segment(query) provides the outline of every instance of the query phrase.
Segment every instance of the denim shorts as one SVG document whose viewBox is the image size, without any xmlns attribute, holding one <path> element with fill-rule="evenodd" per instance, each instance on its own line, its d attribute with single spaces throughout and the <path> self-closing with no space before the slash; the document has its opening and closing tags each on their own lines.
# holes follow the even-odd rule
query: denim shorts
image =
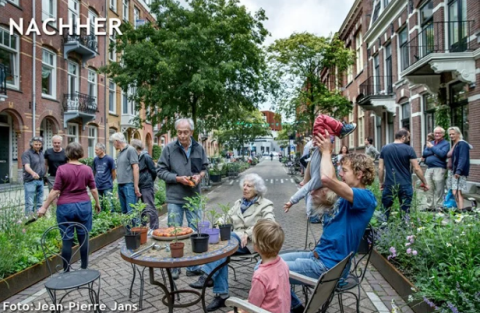
<svg viewBox="0 0 480 313">
<path fill-rule="evenodd" d="M 92 205 L 90 201 L 84 201 L 86 202 L 71 203 L 58 205 L 56 213 L 57 219 L 58 224 L 66 222 L 77 222 L 84 225 L 90 232 L 92 228 Z M 59 225 L 62 232 L 63 238 L 73 238 L 74 228 L 67 225 Z M 81 235 L 85 234 L 83 228 L 76 228 L 77 234 Z"/>
</svg>

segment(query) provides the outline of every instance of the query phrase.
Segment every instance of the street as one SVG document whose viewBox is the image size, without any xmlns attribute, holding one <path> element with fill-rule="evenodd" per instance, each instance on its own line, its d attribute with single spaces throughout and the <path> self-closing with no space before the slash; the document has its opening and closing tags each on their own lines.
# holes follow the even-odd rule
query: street
<svg viewBox="0 0 480 313">
<path fill-rule="evenodd" d="M 293 178 L 287 174 L 286 169 L 275 157 L 272 162 L 269 157 L 264 157 L 259 164 L 242 173 L 234 179 L 225 178 L 222 184 L 205 193 L 209 198 L 207 209 L 215 208 L 219 211 L 218 203 L 225 204 L 233 204 L 242 194 L 239 184 L 244 175 L 250 173 L 257 173 L 264 179 L 268 188 L 266 198 L 271 200 L 274 204 L 275 219 L 282 225 L 286 236 L 283 250 L 305 248 L 306 223 L 305 210 L 303 201 L 295 206 L 287 213 L 283 213 L 283 205 L 298 188 Z M 129 311 L 135 310 L 138 305 L 139 292 L 140 286 L 138 276 L 133 287 L 133 295 L 130 301 L 128 297 L 130 284 L 132 277 L 132 267 L 120 257 L 119 249 L 125 243 L 123 238 L 92 254 L 89 259 L 89 268 L 100 270 L 102 279 L 100 296 L 101 302 L 107 306 L 106 311 L 112 311 L 120 307 L 129 307 Z M 402 312 L 412 312 L 394 291 L 376 271 L 373 267 L 369 266 L 366 277 L 362 285 L 361 312 L 373 312 L 388 313 L 389 302 L 394 298 L 398 306 L 403 306 Z M 245 299 L 248 295 L 254 264 L 243 263 L 236 266 L 237 282 L 233 278 L 233 272 L 229 269 L 230 295 Z M 145 284 L 142 313 L 167 312 L 166 307 L 161 301 L 163 294 L 160 288 L 149 284 L 148 269 L 145 273 Z M 47 304 L 50 300 L 41 281 L 4 302 L 28 304 L 35 306 Z M 86 291 L 72 293 L 63 303 L 88 303 L 88 297 Z M 175 281 L 178 289 L 190 289 L 188 284 L 195 281 L 198 277 L 187 277 L 183 268 L 179 279 Z M 344 306 L 345 312 L 355 312 L 355 303 L 353 297 L 344 295 Z M 312 233 L 317 239 L 321 232 L 320 224 L 313 224 L 309 236 L 309 242 L 313 243 Z M 201 303 L 191 307 L 183 309 L 177 308 L 174 312 L 201 312 Z M 340 312 L 336 296 L 328 311 L 329 313 Z M 160 218 L 160 228 L 167 225 L 167 216 L 163 214 Z M 206 298 L 206 304 L 210 302 L 214 295 L 209 288 Z M 188 295 L 182 295 L 181 302 L 185 303 L 194 299 Z M 224 308 L 216 312 L 228 312 L 232 308 Z M 156 270 L 156 277 L 160 278 L 160 271 Z M 31 310 L 19 310 L 15 312 L 28 312 Z M 299 287 L 297 293 L 301 295 Z"/>
</svg>

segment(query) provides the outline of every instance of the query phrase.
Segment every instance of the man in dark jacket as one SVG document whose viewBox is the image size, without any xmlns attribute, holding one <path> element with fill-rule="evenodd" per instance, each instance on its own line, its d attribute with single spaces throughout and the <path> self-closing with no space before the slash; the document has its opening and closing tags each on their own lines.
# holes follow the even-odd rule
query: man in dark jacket
<svg viewBox="0 0 480 313">
<path fill-rule="evenodd" d="M 450 144 L 444 139 L 445 131 L 442 127 L 438 126 L 434 130 L 434 136 L 435 140 L 427 143 L 422 155 L 425 163 L 428 167 L 425 173 L 425 178 L 430 189 L 426 193 L 426 203 L 422 205 L 422 209 L 431 210 L 435 210 L 438 208 L 442 207 L 444 195 L 447 154 L 450 148 Z"/>
<path fill-rule="evenodd" d="M 199 207 L 196 214 L 185 208 L 186 201 L 184 197 L 195 197 L 197 193 L 200 193 L 200 182 L 205 176 L 208 164 L 208 160 L 202 145 L 193 140 L 194 122 L 190 119 L 183 118 L 176 120 L 175 125 L 178 140 L 171 142 L 165 146 L 158 162 L 157 171 L 158 177 L 166 182 L 166 199 L 168 211 L 168 224 L 182 226 L 184 217 L 186 215 L 188 226 L 195 230 L 194 220 L 202 216 Z M 202 271 L 192 268 L 187 268 L 187 276 L 200 275 Z M 172 272 L 173 279 L 177 279 L 180 272 L 179 269 L 174 269 Z M 177 213 L 174 219 L 170 213 Z M 194 184 L 192 187 L 192 180 Z"/>
<path fill-rule="evenodd" d="M 146 204 L 146 207 L 142 213 L 142 223 L 145 227 L 146 223 L 143 219 L 144 216 L 149 216 L 150 228 L 152 230 L 159 228 L 158 214 L 155 205 L 155 199 L 154 182 L 157 176 L 156 169 L 152 159 L 148 152 L 144 151 L 144 145 L 139 139 L 133 139 L 130 143 L 131 146 L 135 148 L 138 154 L 139 174 L 139 187 L 141 195 L 140 199 Z"/>
</svg>

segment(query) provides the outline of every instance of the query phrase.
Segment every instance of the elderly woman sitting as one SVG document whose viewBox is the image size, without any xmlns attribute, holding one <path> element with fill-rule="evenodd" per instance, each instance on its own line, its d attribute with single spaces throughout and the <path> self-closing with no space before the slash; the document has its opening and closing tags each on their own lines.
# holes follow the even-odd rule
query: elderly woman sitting
<svg viewBox="0 0 480 313">
<path fill-rule="evenodd" d="M 251 253 L 247 247 L 248 242 L 252 240 L 252 234 L 253 228 L 259 219 L 265 219 L 274 220 L 273 205 L 271 201 L 264 198 L 267 189 L 264 181 L 258 174 L 247 174 L 240 183 L 243 190 L 243 197 L 235 202 L 228 214 L 232 221 L 233 227 L 232 237 L 237 239 L 240 243 L 237 254 L 246 254 Z M 211 303 L 207 307 L 207 311 L 214 311 L 221 307 L 225 307 L 225 300 L 229 297 L 228 274 L 228 267 L 224 266 L 213 275 L 213 281 L 207 282 L 207 286 L 211 287 L 214 284 L 213 290 L 216 295 Z M 197 282 L 190 284 L 191 288 L 201 289 L 206 281 L 208 275 L 217 267 L 223 263 L 225 259 L 220 260 L 204 265 L 199 273 L 201 275 Z"/>
</svg>

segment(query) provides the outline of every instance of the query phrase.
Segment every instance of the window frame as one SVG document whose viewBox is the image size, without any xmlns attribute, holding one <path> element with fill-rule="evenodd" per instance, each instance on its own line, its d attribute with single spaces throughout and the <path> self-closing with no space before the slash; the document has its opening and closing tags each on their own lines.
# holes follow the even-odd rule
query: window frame
<svg viewBox="0 0 480 313">
<path fill-rule="evenodd" d="M 109 46 L 108 52 L 108 56 L 109 60 L 115 62 L 117 58 L 116 57 L 116 51 L 115 47 L 111 50 Z M 111 32 L 113 33 L 109 35 L 109 45 L 113 44 L 111 43 L 116 43 L 116 36 L 115 32 Z"/>
<path fill-rule="evenodd" d="M 67 130 L 65 136 L 66 134 L 67 144 L 68 144 L 71 142 L 79 142 L 79 124 L 75 123 L 67 123 Z M 74 128 L 76 133 L 75 135 L 71 135 L 70 132 L 70 127 L 72 127 Z M 69 141 L 71 137 L 75 139 L 73 141 Z"/>
<path fill-rule="evenodd" d="M 87 153 L 88 157 L 91 158 L 95 157 L 95 145 L 97 144 L 98 140 L 98 127 L 97 127 L 94 125 L 88 125 L 88 129 L 87 136 L 88 140 L 87 149 L 88 152 Z M 93 144 L 91 147 L 90 142 L 92 140 L 93 140 Z M 92 137 L 91 131 L 93 131 L 93 135 Z"/>
<path fill-rule="evenodd" d="M 109 6 L 110 10 L 111 10 L 116 13 L 117 13 L 117 0 L 110 0 L 109 2 Z"/>
<path fill-rule="evenodd" d="M 4 28 L 5 27 L 0 27 L 0 49 L 6 50 L 9 54 L 10 53 L 14 54 L 14 59 L 13 63 L 10 68 L 13 68 L 13 73 L 10 73 L 13 79 L 13 83 L 9 83 L 7 75 L 6 85 L 8 89 L 12 89 L 19 90 L 20 86 L 19 81 L 20 73 L 19 68 L 20 70 L 20 54 L 19 43 L 20 37 L 16 34 L 10 34 L 8 29 Z M 9 36 L 9 40 L 10 46 L 4 45 L 5 40 L 5 36 Z M 16 48 L 12 48 L 12 37 L 15 39 L 13 41 Z"/>
<path fill-rule="evenodd" d="M 49 18 L 54 18 L 55 20 L 55 22 L 49 22 L 49 24 L 55 27 L 56 27 L 56 22 L 58 17 L 57 0 L 42 0 L 42 21 L 44 21 Z M 44 9 L 46 4 L 48 5 L 50 1 L 54 4 L 52 6 L 53 12 L 46 12 Z"/>
<path fill-rule="evenodd" d="M 364 130 L 365 124 L 365 112 L 361 107 L 357 105 L 357 120 L 358 140 L 358 146 L 364 146 L 365 134 Z"/>
<path fill-rule="evenodd" d="M 401 71 L 402 71 L 409 67 L 410 63 L 410 57 L 408 47 L 409 39 L 408 26 L 405 26 L 398 32 L 399 52 L 400 67 Z M 405 39 L 406 40 L 402 41 L 402 37 L 403 33 L 405 35 Z"/>
<path fill-rule="evenodd" d="M 94 70 L 90 68 L 88 70 L 87 78 L 88 90 L 88 94 L 89 96 L 94 98 L 94 99 L 93 103 L 97 103 L 98 95 L 98 76 L 95 70 Z M 90 93 L 91 89 L 91 84 L 93 84 L 93 95 Z M 94 79 L 93 81 L 91 78 L 92 76 Z"/>
<path fill-rule="evenodd" d="M 428 133 L 429 133 L 434 131 L 435 127 L 435 111 L 436 109 L 434 105 L 431 109 L 428 106 L 428 98 L 434 99 L 433 95 L 429 93 L 425 93 L 423 94 L 422 95 L 422 102 L 424 118 L 424 122 L 425 138 Z M 430 116 L 432 121 L 431 130 L 429 130 L 428 123 L 428 122 Z"/>
<path fill-rule="evenodd" d="M 109 91 L 109 113 L 114 114 L 116 114 L 116 84 L 110 78 L 108 87 Z M 112 87 L 112 83 L 113 85 L 113 90 Z M 114 99 L 113 100 L 113 101 L 110 100 Z M 113 108 L 113 110 L 110 109 Z M 111 95 L 112 93 L 112 97 Z"/>
<path fill-rule="evenodd" d="M 140 10 L 134 5 L 133 15 L 134 21 L 133 19 L 134 29 L 137 29 L 138 28 L 137 24 L 137 20 L 140 20 Z"/>
<path fill-rule="evenodd" d="M 449 100 L 451 121 L 451 125 L 459 127 L 465 140 L 468 141 L 469 133 L 469 122 L 468 124 L 470 110 L 469 109 L 468 93 L 464 88 L 468 87 L 466 83 L 459 81 L 450 84 L 448 88 L 449 96 Z M 454 87 L 459 85 L 463 85 L 464 94 L 465 96 L 464 98 L 454 102 Z M 456 122 L 457 110 L 460 109 L 462 114 L 460 123 Z"/>
<path fill-rule="evenodd" d="M 408 130 L 412 130 L 410 129 L 411 123 L 410 121 L 411 117 L 411 106 L 409 101 L 405 102 L 400 105 L 402 114 L 401 125 L 402 128 L 407 128 Z M 404 115 L 408 115 L 407 117 Z M 408 108 L 408 110 L 405 109 Z"/>
<path fill-rule="evenodd" d="M 50 69 L 52 74 L 51 81 L 51 94 L 44 93 L 43 90 L 43 76 L 42 79 L 42 97 L 50 98 L 52 99 L 56 99 L 56 94 L 57 74 L 56 65 L 57 61 L 57 57 L 56 53 L 48 49 L 44 48 L 42 48 L 42 71 L 43 73 L 43 68 L 46 67 Z M 53 64 L 48 64 L 44 59 L 45 54 L 48 54 L 54 58 L 52 58 Z"/>
<path fill-rule="evenodd" d="M 356 75 L 358 75 L 362 72 L 364 67 L 363 62 L 363 51 L 362 49 L 363 37 L 360 29 L 355 36 L 356 52 L 355 51 L 356 59 Z"/>
<path fill-rule="evenodd" d="M 348 143 L 349 149 L 354 147 L 355 145 L 354 141 L 355 137 L 356 136 L 349 136 L 349 145 Z M 349 121 L 349 123 L 353 123 L 354 121 L 354 114 L 353 110 L 349 113 L 348 117 Z"/>
<path fill-rule="evenodd" d="M 129 20 L 129 0 L 122 0 L 122 16 L 123 20 L 128 22 Z"/>
</svg>

